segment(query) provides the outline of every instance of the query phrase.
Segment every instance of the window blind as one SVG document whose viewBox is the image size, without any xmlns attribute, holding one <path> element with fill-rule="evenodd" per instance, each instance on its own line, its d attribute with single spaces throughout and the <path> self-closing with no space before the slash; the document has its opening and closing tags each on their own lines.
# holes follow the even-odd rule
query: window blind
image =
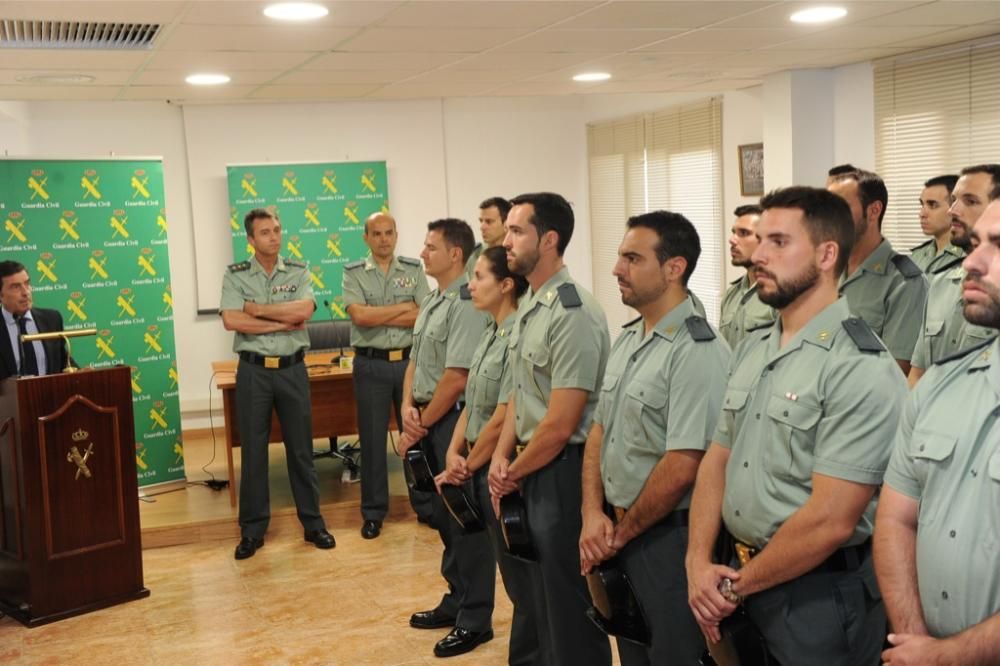
<svg viewBox="0 0 1000 666">
<path fill-rule="evenodd" d="M 723 280 L 723 243 L 721 165 L 721 99 L 713 98 L 700 102 L 588 126 L 591 226 L 594 293 L 607 315 L 613 338 L 623 325 L 637 314 L 622 304 L 616 281 L 611 275 L 629 216 L 660 209 L 681 213 L 690 220 L 700 234 L 701 254 L 688 286 L 703 301 L 710 321 L 717 323 Z"/>
<path fill-rule="evenodd" d="M 919 197 L 925 180 L 939 175 L 958 172 L 964 167 L 982 163 L 1000 161 L 1000 44 L 994 39 L 886 59 L 874 63 L 874 91 L 876 134 L 876 170 L 885 181 L 889 192 L 889 203 L 883 223 L 883 234 L 897 250 L 905 252 L 927 240 L 919 226 Z"/>
</svg>

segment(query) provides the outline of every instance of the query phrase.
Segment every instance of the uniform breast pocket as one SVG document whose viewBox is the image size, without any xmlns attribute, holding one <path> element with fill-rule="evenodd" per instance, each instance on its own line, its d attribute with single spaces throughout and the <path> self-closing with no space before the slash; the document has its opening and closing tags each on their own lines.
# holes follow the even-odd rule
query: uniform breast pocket
<svg viewBox="0 0 1000 666">
<path fill-rule="evenodd" d="M 445 359 L 444 357 L 447 345 L 448 333 L 447 320 L 443 317 L 430 319 L 423 328 L 422 332 L 424 339 L 423 352 L 427 353 L 428 360 L 433 364 L 444 363 Z"/>
<path fill-rule="evenodd" d="M 954 435 L 922 429 L 916 429 L 913 434 L 910 446 L 910 454 L 913 459 L 915 475 L 925 490 L 938 481 L 948 486 L 949 469 L 954 458 L 957 439 Z M 951 508 L 938 503 L 925 504 L 921 502 L 918 522 L 922 524 L 934 522 L 942 512 Z"/>
<path fill-rule="evenodd" d="M 484 413 L 492 414 L 496 407 L 499 397 L 503 368 L 502 364 L 494 364 L 484 363 L 479 368 L 476 378 L 474 399 L 477 407 L 481 407 Z"/>
<path fill-rule="evenodd" d="M 415 301 L 415 288 L 407 288 L 405 289 L 397 290 L 394 295 L 394 303 L 403 303 Z"/>
<path fill-rule="evenodd" d="M 629 444 L 638 448 L 663 452 L 664 443 L 658 433 L 662 432 L 666 417 L 667 392 L 665 388 L 654 383 L 636 380 L 631 383 L 626 390 L 622 416 L 625 420 L 625 431 L 628 435 Z"/>
<path fill-rule="evenodd" d="M 927 360 L 933 360 L 937 358 L 942 340 L 942 333 L 944 329 L 944 321 L 940 320 L 927 320 L 923 330 L 922 335 L 931 351 L 931 358 Z"/>
<path fill-rule="evenodd" d="M 366 305 L 379 306 L 384 305 L 383 295 L 376 291 L 368 289 L 363 289 L 363 293 Z"/>
<path fill-rule="evenodd" d="M 766 411 L 767 415 L 774 424 L 775 440 L 767 443 L 767 464 L 771 472 L 777 475 L 797 479 L 808 479 L 812 473 L 814 450 L 815 429 L 822 415 L 822 410 L 817 406 L 801 401 L 795 401 L 779 396 L 772 396 L 768 402 Z"/>
<path fill-rule="evenodd" d="M 989 484 L 990 486 L 988 496 L 990 505 L 994 507 L 1000 506 L 1000 450 L 997 450 L 992 456 L 989 462 L 988 467 Z M 987 525 L 984 531 L 986 535 L 989 551 L 994 552 L 1000 549 L 1000 512 L 994 510 L 990 512 L 993 525 Z"/>
</svg>

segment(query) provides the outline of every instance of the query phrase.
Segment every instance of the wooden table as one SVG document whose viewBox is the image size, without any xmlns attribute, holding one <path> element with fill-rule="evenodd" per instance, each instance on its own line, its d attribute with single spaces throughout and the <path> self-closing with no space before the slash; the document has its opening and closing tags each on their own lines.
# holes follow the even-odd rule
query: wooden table
<svg viewBox="0 0 1000 666">
<path fill-rule="evenodd" d="M 327 438 L 357 433 L 355 398 L 351 371 L 329 365 L 331 358 L 339 354 L 332 352 L 307 353 L 305 359 L 309 372 L 311 400 L 312 432 L 314 438 Z M 236 506 L 236 497 L 233 458 L 233 447 L 241 445 L 236 408 L 235 394 L 237 359 L 212 362 L 212 368 L 216 378 L 216 387 L 222 391 L 226 440 L 230 502 L 232 506 Z M 276 414 L 272 412 L 272 423 L 269 442 L 274 443 L 284 441 Z M 391 417 L 390 425 L 395 422 Z"/>
</svg>

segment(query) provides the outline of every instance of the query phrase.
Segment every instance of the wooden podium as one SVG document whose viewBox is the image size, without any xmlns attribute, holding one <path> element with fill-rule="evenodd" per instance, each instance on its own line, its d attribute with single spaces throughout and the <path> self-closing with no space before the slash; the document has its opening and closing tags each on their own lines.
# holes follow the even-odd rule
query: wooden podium
<svg viewBox="0 0 1000 666">
<path fill-rule="evenodd" d="M 150 595 L 143 582 L 135 461 L 135 442 L 129 366 L 20 379 L 10 378 L 0 383 L 0 610 L 28 626 L 34 626 Z"/>
</svg>

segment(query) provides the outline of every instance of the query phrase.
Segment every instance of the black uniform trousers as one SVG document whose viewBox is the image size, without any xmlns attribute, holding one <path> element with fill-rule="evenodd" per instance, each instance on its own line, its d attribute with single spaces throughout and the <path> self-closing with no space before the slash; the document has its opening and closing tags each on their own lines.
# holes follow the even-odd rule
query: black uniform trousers
<svg viewBox="0 0 1000 666">
<path fill-rule="evenodd" d="M 241 360 L 237 370 L 235 395 L 241 442 L 241 475 L 239 519 L 242 537 L 263 538 L 270 520 L 268 472 L 268 454 L 272 409 L 277 412 L 283 435 L 289 479 L 299 519 L 305 530 L 325 529 L 325 522 L 320 512 L 318 484 L 313 458 L 310 393 L 307 371 L 304 363 L 300 362 L 286 368 L 269 369 Z"/>
<path fill-rule="evenodd" d="M 568 444 L 556 459 L 525 478 L 522 487 L 530 531 L 537 552 L 541 586 L 537 590 L 542 609 L 539 615 L 540 634 L 546 642 L 543 648 L 547 662 L 553 666 L 608 666 L 612 663 L 609 638 L 586 617 L 591 601 L 584 577 L 580 573 L 579 540 L 582 527 L 581 509 L 581 480 L 583 445 Z"/>
<path fill-rule="evenodd" d="M 781 664 L 801 666 L 875 666 L 881 662 L 880 655 L 886 635 L 886 615 L 875 577 L 870 551 L 865 561 L 855 571 L 837 572 L 813 572 L 748 597 L 744 602 L 746 612 L 763 636 L 769 651 Z"/>
<path fill-rule="evenodd" d="M 387 513 L 389 502 L 386 441 L 389 427 L 390 409 L 395 415 L 397 424 L 401 428 L 402 421 L 401 410 L 403 383 L 408 360 L 392 361 L 357 354 L 353 362 L 353 383 L 355 394 L 357 421 L 361 450 L 361 512 L 363 520 L 383 521 Z M 409 490 L 410 502 L 418 516 L 429 523 L 433 512 L 432 502 L 433 494 Z"/>
<path fill-rule="evenodd" d="M 443 597 L 438 607 L 442 612 L 457 617 L 455 626 L 474 632 L 482 632 L 491 628 L 495 597 L 495 580 L 496 564 L 486 531 L 466 533 L 448 512 L 440 496 L 434 492 L 432 496 L 433 515 L 432 524 L 438 531 L 444 547 L 441 563 L 441 573 L 448 585 L 449 590 Z M 458 410 L 453 409 L 429 428 L 425 440 L 430 443 L 434 456 L 432 468 L 436 475 L 442 470 L 454 428 L 460 414 Z"/>
<path fill-rule="evenodd" d="M 696 666 L 706 648 L 705 641 L 689 607 L 685 561 L 688 539 L 687 525 L 671 525 L 661 521 L 630 541 L 618 555 L 618 560 L 629 579 L 649 624 L 652 639 L 649 648 L 620 638 L 617 642 L 622 666 L 642 666 L 671 665 Z"/>
<path fill-rule="evenodd" d="M 544 663 L 541 652 L 541 643 L 538 632 L 540 628 L 537 623 L 538 609 L 535 590 L 539 590 L 540 576 L 537 564 L 513 557 L 507 552 L 499 522 L 493 509 L 488 486 L 489 465 L 485 465 L 473 475 L 472 483 L 475 497 L 484 520 L 505 590 L 513 605 L 508 657 L 509 666 L 534 666 Z"/>
</svg>

